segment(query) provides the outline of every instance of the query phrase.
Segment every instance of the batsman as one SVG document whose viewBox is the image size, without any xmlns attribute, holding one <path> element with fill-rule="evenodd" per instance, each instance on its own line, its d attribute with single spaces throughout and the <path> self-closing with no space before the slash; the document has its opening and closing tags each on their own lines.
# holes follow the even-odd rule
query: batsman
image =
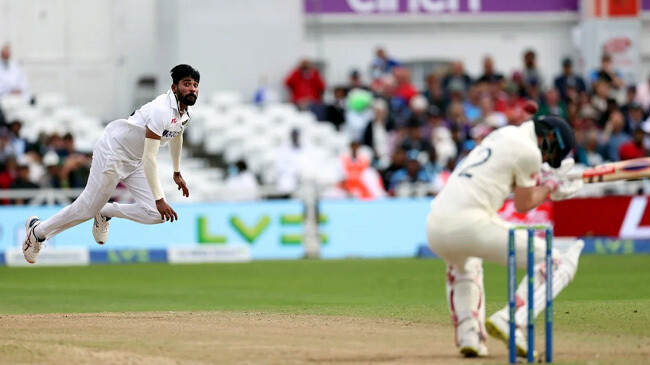
<svg viewBox="0 0 650 365">
<path fill-rule="evenodd" d="M 456 346 L 465 357 L 488 356 L 486 340 L 488 334 L 508 343 L 508 307 L 499 310 L 486 320 L 482 260 L 506 265 L 509 224 L 496 214 L 509 194 L 514 193 L 514 204 L 517 212 L 526 212 L 540 205 L 549 195 L 552 200 L 567 199 L 582 187 L 582 180 L 568 174 L 574 163 L 572 158 L 566 158 L 573 147 L 574 141 L 572 130 L 565 120 L 556 116 L 541 116 L 524 122 L 519 126 L 507 126 L 490 133 L 455 169 L 445 186 L 432 202 L 426 223 L 429 248 L 447 262 L 446 291 L 455 331 Z M 585 243 L 578 239 L 564 252 L 553 249 L 553 297 L 570 283 L 576 273 L 580 254 Z M 515 338 L 518 356 L 525 357 L 528 351 L 524 330 L 527 322 L 527 278 L 523 279 L 516 292 L 516 331 Z M 545 240 L 535 238 L 535 290 L 534 316 L 545 309 Z M 516 231 L 516 247 L 517 267 L 526 268 L 527 234 L 523 231 Z"/>
</svg>

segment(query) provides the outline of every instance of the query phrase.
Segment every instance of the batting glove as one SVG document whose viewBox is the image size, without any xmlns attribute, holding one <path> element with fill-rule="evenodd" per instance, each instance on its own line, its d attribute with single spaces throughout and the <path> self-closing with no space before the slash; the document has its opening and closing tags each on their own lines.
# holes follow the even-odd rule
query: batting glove
<svg viewBox="0 0 650 365">
<path fill-rule="evenodd" d="M 583 184 L 582 179 L 575 179 L 573 180 L 560 180 L 558 185 L 555 191 L 553 191 L 550 195 L 551 200 L 555 201 L 567 199 L 576 193 L 582 188 Z"/>
<path fill-rule="evenodd" d="M 556 169 L 552 167 L 547 163 L 543 164 L 537 178 L 537 186 L 546 186 L 550 188 L 553 192 L 557 190 L 560 185 L 564 183 L 568 180 L 567 175 L 574 166 L 575 162 L 573 158 L 567 158 L 562 161 L 561 166 Z"/>
</svg>

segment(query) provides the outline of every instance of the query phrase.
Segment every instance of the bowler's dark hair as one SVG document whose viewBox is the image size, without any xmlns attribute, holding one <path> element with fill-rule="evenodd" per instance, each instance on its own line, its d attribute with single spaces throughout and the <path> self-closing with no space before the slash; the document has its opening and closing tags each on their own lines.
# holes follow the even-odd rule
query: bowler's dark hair
<svg viewBox="0 0 650 365">
<path fill-rule="evenodd" d="M 186 64 L 180 64 L 171 69 L 170 73 L 174 84 L 178 84 L 182 79 L 189 76 L 197 82 L 200 82 L 200 73 L 195 69 L 191 66 Z"/>
</svg>

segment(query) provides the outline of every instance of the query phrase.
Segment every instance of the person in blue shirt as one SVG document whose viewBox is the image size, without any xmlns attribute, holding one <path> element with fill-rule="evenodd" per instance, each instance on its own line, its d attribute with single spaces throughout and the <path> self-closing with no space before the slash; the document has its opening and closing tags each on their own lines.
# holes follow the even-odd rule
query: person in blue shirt
<svg viewBox="0 0 650 365">
<path fill-rule="evenodd" d="M 396 187 L 403 183 L 409 183 L 413 184 L 418 183 L 431 183 L 431 178 L 425 169 L 421 165 L 417 159 L 418 151 L 412 150 L 407 153 L 408 159 L 405 167 L 395 172 L 391 177 L 389 185 L 389 190 L 394 191 Z"/>
<path fill-rule="evenodd" d="M 558 90 L 563 101 L 567 102 L 571 100 L 567 92 L 568 88 L 573 88 L 579 93 L 586 92 L 586 87 L 585 83 L 583 79 L 580 75 L 573 73 L 573 67 L 572 60 L 568 57 L 563 59 L 562 64 L 562 74 L 555 78 L 554 83 L 555 88 Z"/>
</svg>

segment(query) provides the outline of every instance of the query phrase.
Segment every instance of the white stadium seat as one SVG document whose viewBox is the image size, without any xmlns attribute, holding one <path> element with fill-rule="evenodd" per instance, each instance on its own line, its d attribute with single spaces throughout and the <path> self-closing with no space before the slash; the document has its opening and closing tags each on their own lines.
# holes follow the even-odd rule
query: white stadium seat
<svg viewBox="0 0 650 365">
<path fill-rule="evenodd" d="M 242 95 L 238 92 L 232 91 L 218 91 L 213 93 L 210 99 L 210 102 L 213 106 L 221 111 L 225 111 L 235 106 L 243 104 L 244 99 Z"/>
<path fill-rule="evenodd" d="M 24 96 L 18 95 L 9 94 L 0 98 L 0 109 L 2 109 L 8 119 L 10 115 L 25 109 L 29 108 L 29 102 Z"/>
<path fill-rule="evenodd" d="M 53 93 L 49 93 L 45 94 L 40 94 L 37 99 L 37 106 L 46 114 L 51 114 L 57 109 L 64 106 L 66 102 L 65 96 L 63 94 Z"/>
</svg>

